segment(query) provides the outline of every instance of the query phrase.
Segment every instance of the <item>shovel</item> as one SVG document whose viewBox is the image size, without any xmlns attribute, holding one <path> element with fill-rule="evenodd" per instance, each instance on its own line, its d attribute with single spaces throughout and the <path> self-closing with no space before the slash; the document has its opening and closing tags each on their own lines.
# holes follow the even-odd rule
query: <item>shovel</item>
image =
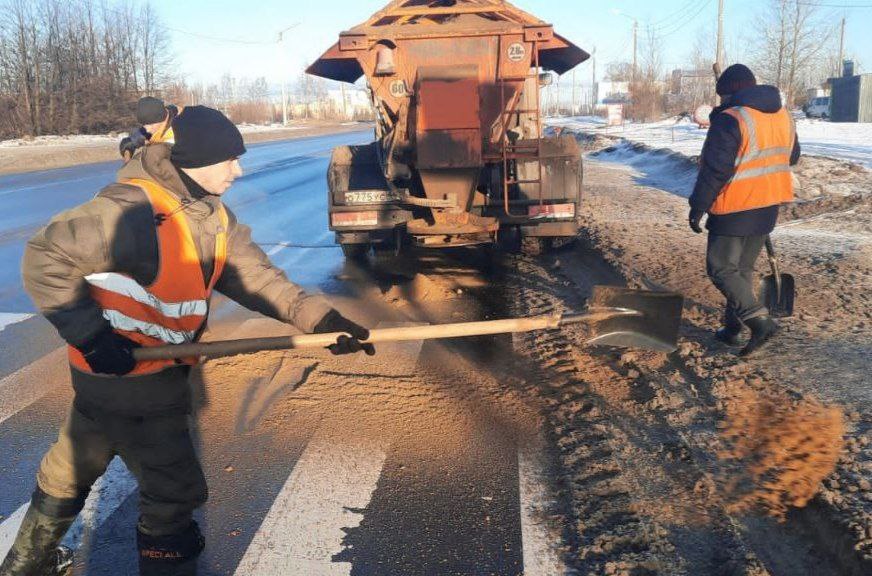
<svg viewBox="0 0 872 576">
<path fill-rule="evenodd" d="M 608 286 L 595 286 L 588 309 L 579 313 L 557 314 L 502 320 L 377 329 L 370 330 L 369 344 L 517 333 L 556 329 L 573 324 L 588 324 L 591 329 L 586 344 L 646 349 L 662 352 L 673 352 L 676 348 L 683 304 L 683 297 L 677 294 L 634 290 Z M 309 334 L 279 337 L 247 339 L 138 348 L 133 352 L 136 360 L 161 360 L 196 357 L 215 358 L 266 351 L 326 347 L 336 342 L 339 333 L 327 334 Z"/>
<path fill-rule="evenodd" d="M 795 281 L 793 275 L 780 273 L 777 256 L 770 236 L 767 236 L 765 244 L 772 274 L 764 278 L 761 283 L 761 301 L 769 310 L 770 316 L 778 318 L 792 317 L 794 311 L 795 291 Z"/>
</svg>

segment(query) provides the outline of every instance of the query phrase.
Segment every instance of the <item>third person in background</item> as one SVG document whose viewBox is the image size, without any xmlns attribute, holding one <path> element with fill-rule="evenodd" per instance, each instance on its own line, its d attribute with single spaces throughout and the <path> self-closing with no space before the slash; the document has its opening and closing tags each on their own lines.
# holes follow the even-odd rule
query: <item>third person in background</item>
<svg viewBox="0 0 872 576">
<path fill-rule="evenodd" d="M 746 325 L 751 331 L 750 339 L 739 355 L 746 356 L 764 346 L 779 329 L 756 295 L 754 287 L 754 266 L 767 238 L 777 223 L 780 205 L 791 202 L 794 196 L 791 167 L 797 163 L 801 153 L 793 118 L 782 102 L 779 90 L 775 86 L 758 85 L 752 70 L 741 64 L 734 64 L 725 70 L 717 82 L 717 91 L 722 103 L 711 113 L 711 125 L 703 148 L 698 178 L 690 200 L 689 224 L 695 233 L 702 233 L 701 220 L 708 213 L 706 227 L 709 231 L 707 254 L 707 272 L 713 283 L 726 298 L 724 325 L 715 333 L 718 340 L 738 347 L 740 333 Z"/>
</svg>

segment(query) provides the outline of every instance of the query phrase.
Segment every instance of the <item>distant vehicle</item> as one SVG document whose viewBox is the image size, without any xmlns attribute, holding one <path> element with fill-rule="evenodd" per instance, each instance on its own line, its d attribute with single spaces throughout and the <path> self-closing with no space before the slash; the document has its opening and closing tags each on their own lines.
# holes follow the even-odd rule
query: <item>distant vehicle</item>
<svg viewBox="0 0 872 576">
<path fill-rule="evenodd" d="M 808 118 L 817 118 L 828 119 L 830 116 L 830 97 L 819 97 L 811 100 L 808 104 L 805 111 Z"/>
</svg>

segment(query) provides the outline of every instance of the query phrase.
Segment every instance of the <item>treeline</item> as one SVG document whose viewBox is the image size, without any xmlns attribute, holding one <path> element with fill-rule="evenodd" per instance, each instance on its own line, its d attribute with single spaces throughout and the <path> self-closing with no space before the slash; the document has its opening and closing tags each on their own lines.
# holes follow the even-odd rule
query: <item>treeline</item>
<svg viewBox="0 0 872 576">
<path fill-rule="evenodd" d="M 839 26 L 841 19 L 835 14 L 824 11 L 824 5 L 798 0 L 767 0 L 756 5 L 755 28 L 742 33 L 735 45 L 726 47 L 725 64 L 743 62 L 754 70 L 759 82 L 777 86 L 789 107 L 802 106 L 808 100 L 808 89 L 825 87 L 828 78 L 841 74 L 839 59 Z M 714 93 L 714 75 L 708 74 L 715 59 L 715 36 L 708 25 L 701 29 L 683 68 L 700 74 L 697 79 L 681 87 L 681 94 L 671 93 L 674 89 L 664 64 L 662 39 L 670 34 L 686 33 L 686 26 L 672 27 L 665 33 L 649 26 L 639 38 L 639 57 L 636 67 L 625 61 L 613 62 L 607 69 L 606 80 L 629 83 L 629 101 L 626 107 L 627 117 L 647 121 L 692 110 L 701 103 L 715 104 L 717 99 Z"/>
<path fill-rule="evenodd" d="M 141 3 L 83 0 L 0 0 L 0 138 L 57 134 L 101 133 L 128 128 L 133 124 L 135 102 L 141 94 L 151 94 L 164 83 L 168 60 L 166 35 L 156 12 L 148 2 Z"/>
</svg>

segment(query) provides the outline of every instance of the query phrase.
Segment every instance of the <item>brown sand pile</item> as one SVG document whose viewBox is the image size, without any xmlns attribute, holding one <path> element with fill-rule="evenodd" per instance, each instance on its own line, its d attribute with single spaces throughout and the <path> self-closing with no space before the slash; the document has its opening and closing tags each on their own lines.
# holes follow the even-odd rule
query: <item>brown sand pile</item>
<svg viewBox="0 0 872 576">
<path fill-rule="evenodd" d="M 838 408 L 825 406 L 814 400 L 764 396 L 748 389 L 737 396 L 726 406 L 726 418 L 720 425 L 723 447 L 719 455 L 725 466 L 722 477 L 723 495 L 727 510 L 731 513 L 745 513 L 754 510 L 760 510 L 783 521 L 789 507 L 804 507 L 816 494 L 822 481 L 834 472 L 843 447 L 844 427 L 843 414 Z"/>
<path fill-rule="evenodd" d="M 387 300 L 391 302 L 426 302 L 443 301 L 454 296 L 449 291 L 426 276 L 422 274 L 417 274 L 409 282 L 395 285 L 390 288 L 384 295 Z"/>
</svg>

